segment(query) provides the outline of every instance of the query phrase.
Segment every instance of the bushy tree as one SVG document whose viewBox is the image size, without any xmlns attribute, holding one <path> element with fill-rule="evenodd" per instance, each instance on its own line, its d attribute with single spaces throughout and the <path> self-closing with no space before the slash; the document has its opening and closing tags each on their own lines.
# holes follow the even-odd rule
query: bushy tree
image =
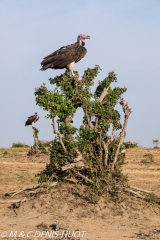
<svg viewBox="0 0 160 240">
<path fill-rule="evenodd" d="M 124 162 L 124 154 L 122 150 L 124 147 L 123 143 L 126 133 L 126 129 L 127 123 L 131 110 L 128 105 L 121 96 L 126 90 L 126 88 L 116 87 L 112 89 L 110 84 L 117 81 L 117 76 L 112 70 L 105 79 L 99 82 L 94 93 L 92 93 L 91 88 L 94 84 L 94 80 L 97 76 L 100 70 L 100 66 L 95 66 L 94 68 L 85 70 L 81 80 L 78 80 L 79 77 L 77 71 L 76 73 L 77 77 L 70 77 L 66 74 L 63 74 L 54 78 L 49 79 L 51 85 L 56 87 L 51 90 L 47 89 L 46 85 L 44 84 L 35 89 L 36 104 L 48 112 L 46 117 L 52 120 L 53 131 L 56 136 L 50 148 L 50 163 L 40 175 L 40 181 L 52 181 L 56 179 L 64 181 L 63 180 L 71 177 L 71 178 L 80 183 L 91 187 L 93 191 L 103 192 L 103 190 L 110 189 L 112 184 L 116 185 L 125 181 L 125 178 L 122 173 L 121 166 Z M 83 111 L 83 116 L 78 117 L 82 117 L 83 123 L 79 128 L 76 128 L 73 121 L 74 115 L 80 107 Z M 117 103 L 121 104 L 124 114 L 124 123 L 121 125 L 119 112 L 115 108 Z M 112 134 L 107 133 L 112 125 Z M 117 136 L 115 131 L 120 131 L 120 134 Z"/>
</svg>

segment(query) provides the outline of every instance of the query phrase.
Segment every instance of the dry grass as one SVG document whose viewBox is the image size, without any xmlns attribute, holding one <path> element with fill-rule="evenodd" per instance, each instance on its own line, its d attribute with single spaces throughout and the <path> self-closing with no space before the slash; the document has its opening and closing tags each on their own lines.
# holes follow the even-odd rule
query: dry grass
<svg viewBox="0 0 160 240">
<path fill-rule="evenodd" d="M 22 231 L 38 231 L 37 226 L 43 225 L 48 226 L 56 221 L 60 221 L 63 225 L 67 226 L 67 231 L 74 231 L 77 229 L 87 231 L 83 240 L 91 239 L 95 240 L 99 239 L 104 240 L 108 239 L 113 240 L 117 239 L 121 240 L 126 239 L 160 239 L 160 207 L 156 204 L 151 204 L 135 197 L 131 197 L 126 195 L 122 195 L 118 202 L 113 202 L 103 198 L 100 201 L 97 205 L 89 204 L 84 200 L 79 198 L 71 185 L 66 186 L 58 186 L 50 190 L 45 189 L 43 193 L 37 195 L 32 197 L 27 196 L 27 201 L 23 203 L 21 207 L 16 209 L 16 213 L 6 204 L 0 206 L 0 216 L 3 216 L 1 220 L 0 233 L 6 230 L 9 231 L 13 230 Z M 0 175 L 0 196 L 8 191 L 20 188 L 25 186 L 37 184 L 35 175 L 44 169 L 49 160 L 49 156 L 45 155 L 38 157 L 31 158 L 26 156 L 28 149 L 20 148 L 0 148 L 0 160 L 1 164 Z M 126 155 L 126 160 L 128 164 L 124 165 L 124 171 L 128 176 L 129 184 L 159 193 L 160 193 L 160 149 L 155 149 L 143 148 L 139 148 L 128 149 Z M 147 156 L 153 156 L 153 161 L 141 161 L 147 159 L 146 154 L 153 154 Z M 15 198 L 24 198 L 23 194 L 19 196 L 15 196 Z M 48 227 L 48 232 L 52 229 Z"/>
<path fill-rule="evenodd" d="M 1 164 L 0 175 L 0 195 L 4 193 L 3 192 L 7 190 L 19 188 L 28 185 L 32 185 L 37 183 L 37 179 L 35 175 L 45 168 L 47 162 L 48 164 L 49 160 L 49 157 L 43 154 L 39 157 L 27 157 L 28 148 L 1 148 L 0 151 L 0 160 Z"/>
<path fill-rule="evenodd" d="M 124 168 L 124 173 L 128 174 L 129 184 L 132 185 L 149 190 L 151 190 L 160 194 L 160 149 L 146 148 L 139 147 L 137 148 L 128 149 L 126 155 L 126 159 L 127 163 Z M 150 155 L 150 153 L 153 157 L 153 161 L 150 161 L 150 158 L 144 155 Z"/>
</svg>

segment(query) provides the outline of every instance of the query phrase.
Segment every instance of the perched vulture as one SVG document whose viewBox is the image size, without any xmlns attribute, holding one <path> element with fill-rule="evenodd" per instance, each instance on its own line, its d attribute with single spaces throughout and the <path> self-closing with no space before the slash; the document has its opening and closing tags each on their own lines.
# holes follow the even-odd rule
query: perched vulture
<svg viewBox="0 0 160 240">
<path fill-rule="evenodd" d="M 28 119 L 25 124 L 25 126 L 31 125 L 35 125 L 33 124 L 39 120 L 39 118 L 38 114 L 39 113 L 35 112 L 35 115 L 28 117 Z"/>
<path fill-rule="evenodd" d="M 66 68 L 68 71 L 70 76 L 74 76 L 73 69 L 74 71 L 74 64 L 81 60 L 86 54 L 87 53 L 87 49 L 84 47 L 85 43 L 85 39 L 90 39 L 90 36 L 84 34 L 80 34 L 77 39 L 77 40 L 78 41 L 73 44 L 61 47 L 61 48 L 49 55 L 45 57 L 41 63 L 42 67 L 40 70 L 45 70 L 49 68 L 54 69 L 61 69 Z"/>
</svg>

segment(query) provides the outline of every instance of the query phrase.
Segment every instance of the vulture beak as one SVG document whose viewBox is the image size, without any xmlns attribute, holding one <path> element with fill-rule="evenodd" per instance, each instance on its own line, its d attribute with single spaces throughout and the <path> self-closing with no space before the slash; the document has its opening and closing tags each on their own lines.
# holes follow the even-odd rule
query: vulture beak
<svg viewBox="0 0 160 240">
<path fill-rule="evenodd" d="M 90 39 L 90 35 L 89 37 L 87 34 L 86 39 Z"/>
</svg>

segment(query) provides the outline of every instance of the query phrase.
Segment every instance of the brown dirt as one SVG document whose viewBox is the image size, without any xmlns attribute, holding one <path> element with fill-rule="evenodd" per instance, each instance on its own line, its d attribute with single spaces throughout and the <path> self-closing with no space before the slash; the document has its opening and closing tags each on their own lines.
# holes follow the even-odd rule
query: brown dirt
<svg viewBox="0 0 160 240">
<path fill-rule="evenodd" d="M 66 185 L 53 187 L 50 189 L 44 189 L 42 192 L 32 196 L 26 193 L 19 194 L 12 199 L 21 199 L 27 196 L 27 201 L 23 203 L 18 209 L 9 208 L 12 204 L 0 204 L 0 217 L 1 221 L 0 228 L 0 239 L 4 239 L 1 235 L 5 230 L 8 234 L 5 239 L 16 239 L 23 230 L 25 235 L 22 239 L 62 239 L 62 238 L 45 236 L 46 232 L 40 237 L 40 232 L 42 235 L 42 230 L 46 230 L 53 236 L 54 228 L 58 222 L 60 226 L 58 230 L 61 235 L 65 231 L 70 231 L 70 234 L 79 233 L 80 230 L 81 239 L 87 240 L 98 240 L 145 239 L 160 239 L 160 205 L 153 203 L 148 203 L 140 199 L 133 196 L 125 195 L 121 194 L 118 201 L 114 202 L 107 198 L 101 198 L 98 204 L 90 204 L 77 195 L 73 185 L 68 184 Z M 46 163 L 49 162 L 49 157 L 44 155 L 38 158 L 32 158 L 26 157 L 26 149 L 0 149 L 0 160 L 1 164 L 0 175 L 0 191 L 1 199 L 3 199 L 3 194 L 11 190 L 17 189 L 26 186 L 35 185 L 37 182 L 36 174 L 45 168 Z M 124 167 L 124 171 L 128 176 L 130 185 L 153 191 L 160 195 L 160 149 L 135 148 L 127 150 L 126 159 L 128 163 Z M 145 154 L 152 154 L 154 158 L 152 160 L 148 157 L 144 157 Z M 8 236 L 13 233 L 17 234 L 15 237 Z M 83 237 L 82 236 L 82 231 L 86 231 Z M 30 230 L 29 237 L 27 238 L 27 234 Z"/>
</svg>

